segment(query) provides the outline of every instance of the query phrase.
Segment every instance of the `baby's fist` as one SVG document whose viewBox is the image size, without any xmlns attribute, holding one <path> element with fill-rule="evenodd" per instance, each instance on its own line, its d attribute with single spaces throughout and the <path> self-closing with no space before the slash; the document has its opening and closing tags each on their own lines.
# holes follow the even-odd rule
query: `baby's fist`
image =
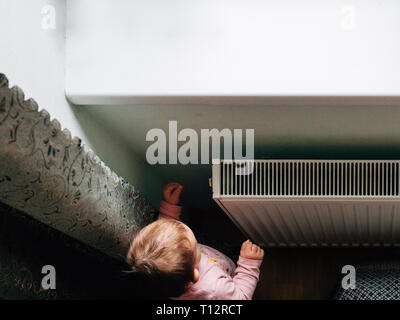
<svg viewBox="0 0 400 320">
<path fill-rule="evenodd" d="M 262 249 L 258 246 L 254 244 L 249 240 L 248 240 L 244 242 L 243 243 L 241 247 L 240 256 L 243 256 L 241 257 L 255 260 L 262 260 L 264 256 L 264 250 Z"/>
<path fill-rule="evenodd" d="M 164 201 L 165 201 L 171 204 L 176 205 L 179 203 L 180 195 L 183 189 L 183 186 L 178 183 L 174 183 L 169 183 L 164 187 L 162 192 Z"/>
</svg>

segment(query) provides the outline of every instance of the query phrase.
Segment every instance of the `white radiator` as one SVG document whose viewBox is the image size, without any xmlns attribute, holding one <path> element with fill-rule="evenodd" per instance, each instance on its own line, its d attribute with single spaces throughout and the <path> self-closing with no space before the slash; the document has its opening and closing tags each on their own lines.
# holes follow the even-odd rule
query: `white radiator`
<svg viewBox="0 0 400 320">
<path fill-rule="evenodd" d="M 212 178 L 213 198 L 244 234 L 253 241 L 265 247 L 272 246 L 391 246 L 400 244 L 400 210 L 399 160 L 258 160 L 252 161 L 221 160 L 213 163 Z M 236 175 L 236 169 L 250 168 L 248 174 Z"/>
</svg>

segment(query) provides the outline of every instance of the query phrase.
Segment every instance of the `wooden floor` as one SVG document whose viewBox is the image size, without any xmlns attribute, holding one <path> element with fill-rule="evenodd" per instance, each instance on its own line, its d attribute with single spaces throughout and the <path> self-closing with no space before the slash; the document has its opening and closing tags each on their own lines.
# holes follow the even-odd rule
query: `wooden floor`
<svg viewBox="0 0 400 320">
<path fill-rule="evenodd" d="M 357 265 L 374 263 L 382 261 L 400 258 L 399 249 L 391 248 L 310 248 L 294 248 L 292 249 L 271 249 L 266 251 L 265 257 L 261 267 L 260 280 L 258 286 L 254 295 L 254 299 L 329 299 L 340 283 L 343 276 L 340 271 L 344 265 L 354 265 L 357 270 Z"/>
</svg>

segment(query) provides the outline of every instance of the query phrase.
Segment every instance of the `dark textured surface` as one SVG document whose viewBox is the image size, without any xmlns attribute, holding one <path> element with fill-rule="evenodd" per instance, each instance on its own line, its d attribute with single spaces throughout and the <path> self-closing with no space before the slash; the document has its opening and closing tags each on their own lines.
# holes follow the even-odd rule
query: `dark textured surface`
<svg viewBox="0 0 400 320">
<path fill-rule="evenodd" d="M 117 260 L 45 225 L 7 205 L 0 203 L 0 297 L 8 299 L 100 299 L 135 298 L 145 296 L 145 292 L 137 280 L 123 277 L 123 271 L 128 269 L 123 259 Z M 42 275 L 41 270 L 44 265 L 53 265 L 56 270 L 56 290 L 42 290 L 41 285 Z"/>
<path fill-rule="evenodd" d="M 331 299 L 338 300 L 400 300 L 400 260 L 396 259 L 397 260 L 383 259 L 380 261 L 370 261 L 369 263 L 361 265 L 356 268 L 356 289 L 343 289 L 339 283 Z"/>
<path fill-rule="evenodd" d="M 128 269 L 124 257 L 130 241 L 141 228 L 154 220 L 155 211 L 148 201 L 132 186 L 114 173 L 90 150 L 82 146 L 79 138 L 72 139 L 68 130 L 62 130 L 57 120 L 50 121 L 50 115 L 44 110 L 38 111 L 38 106 L 32 99 L 25 100 L 23 92 L 18 87 L 9 88 L 7 78 L 0 73 L 0 297 L 8 299 L 51 299 L 142 298 L 148 295 L 139 278 L 121 272 Z M 42 275 L 41 270 L 44 265 L 53 265 L 56 270 L 56 290 L 44 290 L 41 286 Z"/>
<path fill-rule="evenodd" d="M 131 239 L 137 231 L 154 219 L 154 210 L 147 200 L 131 185 L 117 176 L 90 150 L 81 145 L 80 139 L 71 137 L 68 130 L 62 130 L 57 120 L 50 121 L 50 115 L 44 110 L 38 111 L 38 105 L 31 99 L 25 101 L 23 91 L 16 87 L 10 89 L 6 77 L 0 73 L 0 201 L 20 210 L 49 226 L 65 233 L 112 256 L 124 255 Z"/>
</svg>

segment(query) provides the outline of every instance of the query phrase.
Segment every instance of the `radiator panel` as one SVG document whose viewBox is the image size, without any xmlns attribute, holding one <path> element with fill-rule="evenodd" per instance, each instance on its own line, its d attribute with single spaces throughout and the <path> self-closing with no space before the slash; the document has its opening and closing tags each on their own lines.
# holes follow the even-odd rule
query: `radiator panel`
<svg viewBox="0 0 400 320">
<path fill-rule="evenodd" d="M 392 160 L 388 161 L 330 160 L 256 160 L 254 164 L 254 170 L 248 174 L 235 174 L 236 163 L 243 164 L 243 161 L 224 161 L 213 165 L 213 196 L 215 200 L 246 236 L 264 247 L 289 246 L 391 246 L 400 244 L 400 226 L 399 161 Z"/>
<path fill-rule="evenodd" d="M 399 205 L 398 201 L 390 201 L 385 203 L 350 201 L 343 203 L 336 201 L 322 201 L 266 200 L 242 199 L 238 201 L 225 199 L 217 201 L 238 226 L 250 239 L 263 246 L 357 246 L 361 245 L 370 246 L 387 246 L 399 243 L 400 228 Z"/>
</svg>

